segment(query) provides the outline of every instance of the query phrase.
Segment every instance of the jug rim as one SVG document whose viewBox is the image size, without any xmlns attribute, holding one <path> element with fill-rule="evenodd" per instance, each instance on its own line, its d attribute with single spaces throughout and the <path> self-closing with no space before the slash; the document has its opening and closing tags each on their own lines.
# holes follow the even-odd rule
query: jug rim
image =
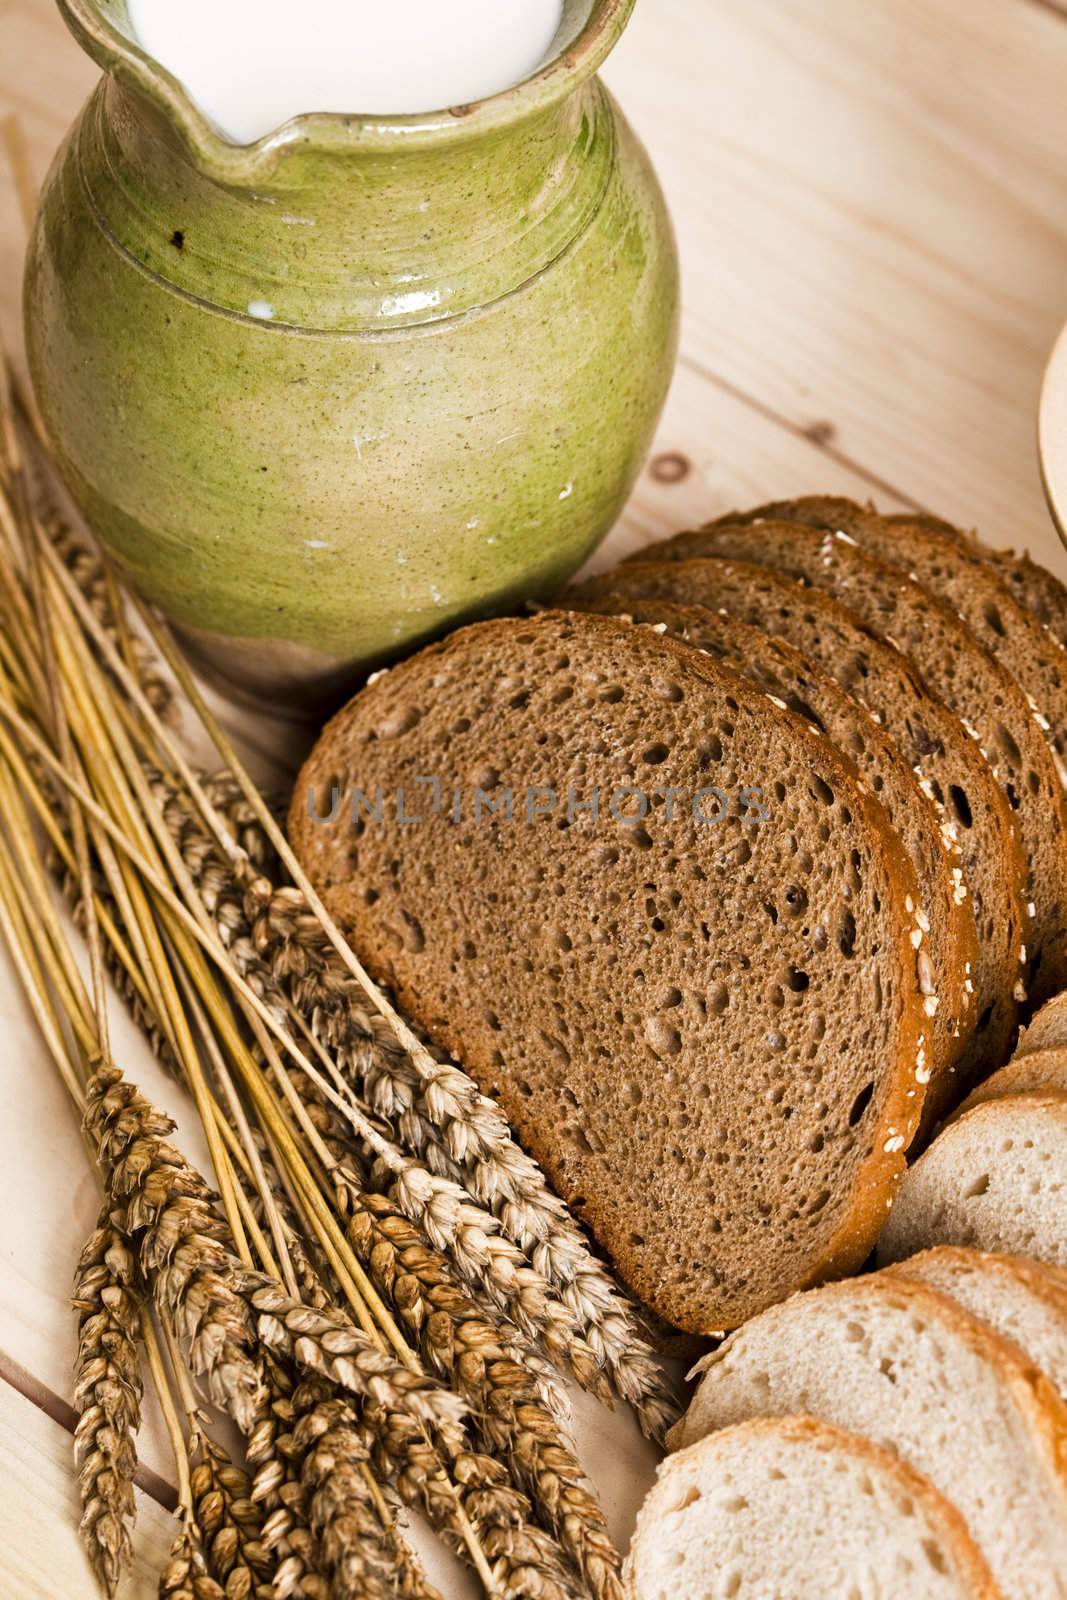
<svg viewBox="0 0 1067 1600">
<path fill-rule="evenodd" d="M 280 159 L 301 145 L 327 153 L 413 150 L 460 140 L 515 124 L 566 99 L 606 61 L 629 21 L 637 0 L 593 0 L 588 17 L 572 41 L 527 78 L 479 101 L 421 113 L 392 115 L 326 112 L 305 113 L 291 118 L 255 142 L 241 145 L 228 139 L 194 101 L 182 82 L 117 27 L 97 0 L 58 0 L 59 10 L 78 43 L 107 74 L 150 100 L 185 138 L 202 170 L 222 182 L 249 184 L 270 175 Z"/>
</svg>

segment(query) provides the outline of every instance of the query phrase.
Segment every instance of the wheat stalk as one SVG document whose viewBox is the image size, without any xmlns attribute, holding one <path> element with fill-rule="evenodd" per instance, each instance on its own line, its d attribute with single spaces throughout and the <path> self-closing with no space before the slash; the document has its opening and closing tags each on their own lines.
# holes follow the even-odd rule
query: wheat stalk
<svg viewBox="0 0 1067 1600">
<path fill-rule="evenodd" d="M 294 1456 L 300 1462 L 301 1480 L 307 1495 L 307 1517 L 317 1540 L 324 1571 L 330 1581 L 333 1600 L 388 1600 L 397 1593 L 401 1578 L 410 1591 L 429 1600 L 440 1600 L 398 1533 L 368 1471 L 369 1455 L 360 1439 L 355 1411 L 319 1383 L 304 1383 L 293 1397 L 297 1420 L 292 1437 Z"/>
<path fill-rule="evenodd" d="M 158 1592 L 160 1600 L 228 1600 L 221 1585 L 210 1576 L 199 1531 L 192 1517 L 183 1519 L 182 1528 L 172 1547 L 169 1559 L 160 1578 Z"/>
<path fill-rule="evenodd" d="M 352 1198 L 349 1239 L 422 1353 L 426 1367 L 451 1384 L 470 1407 L 471 1424 L 483 1447 L 509 1464 L 513 1481 L 525 1491 L 542 1522 L 568 1554 L 593 1594 L 603 1600 L 620 1600 L 619 1563 L 600 1508 L 568 1440 L 543 1400 L 536 1381 L 522 1361 L 523 1351 L 506 1323 L 485 1313 L 458 1282 L 444 1253 L 428 1248 L 419 1233 L 385 1197 L 367 1194 Z"/>
<path fill-rule="evenodd" d="M 243 885 L 204 830 L 195 811 L 157 776 L 165 813 L 208 910 L 245 977 L 281 1017 L 291 1010 L 334 1056 L 341 1071 L 426 1169 L 397 1174 L 397 1196 L 405 1211 L 455 1251 L 471 1283 L 484 1283 L 532 1337 L 542 1337 L 557 1364 L 572 1366 L 580 1383 L 596 1392 L 602 1370 L 620 1396 L 633 1405 L 647 1434 L 661 1438 L 678 1413 L 658 1360 L 640 1334 L 636 1317 L 531 1159 L 514 1143 L 500 1114 L 456 1065 L 438 1059 L 432 1079 L 398 1043 L 385 1019 L 368 1013 L 362 994 L 340 962 L 299 890 L 275 887 L 262 875 Z M 241 812 L 245 840 L 256 832 L 239 790 L 227 797 Z M 261 837 L 256 853 L 261 864 L 269 861 L 269 842 Z"/>
<path fill-rule="evenodd" d="M 263 1541 L 263 1528 L 258 1509 L 250 1498 L 248 1477 L 213 1440 L 201 1431 L 193 1438 L 191 1489 L 199 1532 L 208 1566 L 223 1586 L 229 1600 L 272 1600 L 275 1586 L 273 1558 Z"/>
<path fill-rule="evenodd" d="M 407 1066 L 416 1069 L 425 1090 L 419 1110 L 422 1130 L 405 1129 L 412 1142 L 421 1140 L 429 1159 L 452 1169 L 468 1168 L 475 1194 L 485 1194 L 523 1250 L 530 1249 L 547 1284 L 554 1277 L 567 1299 L 570 1319 L 579 1319 L 579 1327 L 554 1342 L 557 1360 L 573 1354 L 581 1381 L 583 1365 L 594 1388 L 597 1368 L 605 1368 L 619 1394 L 635 1405 L 646 1432 L 659 1436 L 675 1413 L 673 1398 L 666 1389 L 658 1363 L 640 1334 L 636 1319 L 557 1198 L 550 1194 L 534 1164 L 515 1146 L 499 1114 L 454 1065 L 433 1061 L 423 1047 L 404 1044 L 410 1035 L 388 1007 L 373 1020 L 390 1035 L 392 1052 L 375 1051 L 377 1061 L 389 1053 L 394 1059 L 391 1093 L 405 1072 L 395 1068 L 395 1058 L 407 1056 Z M 365 1022 L 366 981 L 354 975 L 350 954 L 336 950 L 336 935 L 319 907 L 312 916 L 309 908 L 304 927 L 305 943 L 318 939 L 319 947 L 329 949 L 335 986 L 340 985 L 341 1016 Z M 239 769 L 233 778 L 265 834 L 257 853 L 265 860 L 274 841 L 260 800 L 250 795 Z M 321 989 L 310 1005 L 312 1029 L 328 1013 Z M 442 1142 L 425 1134 L 441 1121 L 450 1137 Z M 246 814 L 240 830 L 246 839 L 257 831 Z M 230 854 L 244 851 L 228 831 Z M 208 796 L 193 793 L 201 811 Z M 364 1032 L 364 1040 L 374 1037 L 373 1023 Z"/>
<path fill-rule="evenodd" d="M 125 591 L 83 546 L 54 546 L 31 513 L 22 557 L 0 549 L 0 578 L 14 598 L 15 626 L 0 626 L 0 770 L 16 776 L 23 761 L 51 784 L 58 822 L 40 818 L 81 908 L 93 963 L 93 1004 L 87 1007 L 52 928 L 43 965 L 92 1073 L 84 1123 L 107 1183 L 109 1224 L 126 1243 L 165 1328 L 170 1324 L 212 1397 L 249 1435 L 250 1495 L 204 1444 L 176 1445 L 184 1528 L 166 1577 L 167 1592 L 206 1595 L 269 1580 L 246 1556 L 268 1557 L 274 1595 L 327 1600 L 326 1556 L 341 1583 L 391 1550 L 398 1593 L 433 1594 L 391 1523 L 382 1488 L 394 1483 L 475 1566 L 488 1593 L 551 1600 L 613 1594 L 595 1508 L 580 1500 L 584 1481 L 536 1387 L 545 1375 L 526 1342 L 537 1336 L 595 1392 L 626 1370 L 617 1347 L 629 1309 L 495 1111 L 453 1064 L 435 1060 L 363 972 L 290 859 L 273 817 L 238 766 L 215 786 L 192 770 L 161 719 L 188 702 L 216 732 L 166 638 L 155 635 L 181 686 L 177 700 L 125 623 Z M 365 1161 L 430 1259 L 447 1251 L 468 1283 L 460 1317 L 467 1376 L 429 1367 L 421 1340 L 411 1344 L 343 1227 Z M 209 1143 L 218 1195 L 170 1144 L 171 1125 L 112 1068 L 101 1018 L 104 950 L 193 1094 Z M 256 971 L 233 957 L 244 927 L 224 928 L 231 901 L 225 884 L 213 920 L 199 885 L 220 861 L 230 872 L 253 950 L 263 908 L 245 899 L 287 892 L 257 879 L 293 871 L 312 955 L 316 938 L 327 962 L 302 998 L 283 968 L 300 944 L 283 931 Z M 321 1457 L 293 1405 L 294 1384 L 333 1408 Z M 480 1416 L 470 1422 L 483 1451 L 473 1449 L 463 1417 L 464 1390 L 503 1416 L 494 1432 Z M 492 1376 L 476 1377 L 477 1317 L 502 1354 Z M 0 547 L 22 514 L 0 487 Z M 343 1122 L 346 1148 L 339 1157 L 319 1126 L 325 1116 Z M 522 1336 L 475 1298 L 484 1287 L 517 1322 Z M 38 1009 L 62 1071 L 64 1048 L 46 1004 Z M 47 624 L 42 649 L 32 642 L 32 608 Z M 32 897 L 22 890 L 16 934 L 21 941 Z M 521 1484 L 529 1487 L 547 1529 L 536 1528 Z M 346 1044 L 332 1042 L 346 1015 L 355 1019 Z M 200 836 L 179 813 L 186 800 L 196 814 Z M 383 1085 L 397 1098 L 382 1125 Z M 644 1377 L 629 1380 L 645 1405 Z M 334 1484 L 323 1462 L 341 1460 Z M 343 1298 L 357 1321 L 333 1308 Z"/>
<path fill-rule="evenodd" d="M 262 1364 L 263 1396 L 252 1435 L 246 1443 L 246 1460 L 252 1473 L 251 1498 L 264 1517 L 263 1539 L 275 1562 L 275 1589 L 284 1596 L 300 1595 L 327 1585 L 318 1569 L 314 1538 L 307 1522 L 305 1493 L 286 1446 L 294 1421 L 292 1398 L 295 1385 L 291 1374 L 284 1365 L 265 1354 Z"/>
</svg>

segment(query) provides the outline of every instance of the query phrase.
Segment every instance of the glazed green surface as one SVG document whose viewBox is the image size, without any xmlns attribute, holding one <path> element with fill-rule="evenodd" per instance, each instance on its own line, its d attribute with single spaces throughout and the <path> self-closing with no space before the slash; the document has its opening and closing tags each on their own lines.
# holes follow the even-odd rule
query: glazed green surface
<svg viewBox="0 0 1067 1600">
<path fill-rule="evenodd" d="M 26 276 L 27 337 L 36 391 L 70 486 L 95 527 L 143 590 L 250 689 L 312 695 L 458 621 L 548 593 L 573 572 L 617 517 L 646 453 L 674 363 L 678 271 L 669 219 L 644 152 L 597 79 L 511 125 L 419 148 L 325 151 L 299 140 L 275 164 L 268 187 L 225 186 L 207 178 L 155 104 L 106 78 L 57 157 L 46 190 Z"/>
</svg>

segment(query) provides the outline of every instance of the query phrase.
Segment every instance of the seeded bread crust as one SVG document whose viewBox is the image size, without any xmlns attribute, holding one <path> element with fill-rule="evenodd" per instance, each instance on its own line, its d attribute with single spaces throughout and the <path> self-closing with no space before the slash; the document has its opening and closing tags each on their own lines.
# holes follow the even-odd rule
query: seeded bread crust
<svg viewBox="0 0 1067 1600">
<path fill-rule="evenodd" d="M 881 1264 L 895 1263 L 934 1245 L 947 1244 L 1028 1256 L 1062 1269 L 1067 1262 L 1067 1095 L 1051 1090 L 986 1100 L 948 1124 L 908 1173 L 877 1249 Z"/>
<path fill-rule="evenodd" d="M 733 514 L 723 522 L 756 522 L 781 520 L 848 535 L 864 551 L 909 573 L 920 585 L 955 609 L 978 639 L 1011 673 L 1028 697 L 1034 717 L 1059 758 L 1062 779 L 1067 748 L 1067 651 L 1042 623 L 1020 603 L 998 573 L 929 520 L 897 516 L 890 520 L 845 498 L 810 497 L 761 508 L 737 518 Z"/>
<path fill-rule="evenodd" d="M 976 1087 L 961 1107 L 958 1114 L 963 1114 L 980 1104 L 1021 1094 L 1040 1093 L 1051 1090 L 1067 1094 L 1067 1049 L 1060 1047 L 1018 1055 L 1008 1064 Z"/>
<path fill-rule="evenodd" d="M 631 601 L 660 599 L 722 610 L 785 640 L 827 672 L 870 711 L 942 805 L 962 853 L 965 889 L 972 900 L 979 933 L 979 956 L 972 975 L 978 1003 L 978 1027 L 971 1046 L 959 1063 L 954 1101 L 961 1099 L 972 1083 L 1004 1063 L 1009 1056 L 1018 1020 L 1026 907 L 1027 866 L 1017 825 L 1004 793 L 981 750 L 954 714 L 926 691 L 908 661 L 894 647 L 872 635 L 842 603 L 771 568 L 724 560 L 629 563 L 569 590 L 568 603 L 587 605 L 615 591 Z"/>
<path fill-rule="evenodd" d="M 686 645 L 612 619 L 547 613 L 532 621 L 501 620 L 463 630 L 377 679 L 328 726 L 302 773 L 290 818 L 292 841 L 306 872 L 377 978 L 393 987 L 404 1010 L 494 1094 L 563 1197 L 583 1216 L 640 1297 L 669 1322 L 697 1334 L 728 1328 L 796 1286 L 855 1269 L 866 1256 L 894 1196 L 922 1105 L 916 1075 L 926 1027 L 917 980 L 912 867 L 881 809 L 817 732 Z M 765 780 L 766 824 L 730 813 L 723 832 L 695 823 L 684 807 L 669 821 L 664 798 L 637 826 L 603 826 L 587 812 L 531 826 L 495 815 L 456 827 L 446 805 L 415 827 L 313 823 L 304 800 L 310 791 L 385 791 L 432 774 L 494 793 L 552 783 L 557 789 L 652 785 L 688 793 L 718 779 L 725 793 Z"/>
<path fill-rule="evenodd" d="M 684 1448 L 723 1426 L 803 1410 L 892 1449 L 957 1504 L 1007 1600 L 1061 1600 L 1067 1564 L 1067 1409 L 1051 1384 L 1018 1349 L 937 1289 L 905 1277 L 879 1273 L 798 1296 L 751 1321 L 701 1364 L 704 1374 L 688 1414 L 670 1435 L 672 1449 Z"/>
<path fill-rule="evenodd" d="M 955 1068 L 973 1036 L 975 1021 L 975 985 L 968 980 L 978 959 L 978 944 L 971 898 L 956 893 L 952 867 L 962 870 L 958 847 L 944 829 L 942 809 L 923 790 L 913 769 L 868 712 L 833 679 L 791 646 L 736 618 L 702 607 L 614 595 L 585 602 L 580 608 L 604 615 L 627 616 L 636 623 L 660 629 L 704 652 L 781 701 L 784 707 L 814 724 L 846 758 L 882 804 L 910 853 L 919 888 L 920 908 L 929 926 L 919 957 L 925 1006 L 930 1022 L 930 1079 L 924 1108 L 923 1129 L 932 1128 L 957 1097 Z"/>
<path fill-rule="evenodd" d="M 1017 680 L 977 641 L 960 616 L 901 571 L 867 554 L 844 537 L 791 522 L 718 525 L 655 546 L 657 559 L 691 560 L 721 557 L 773 567 L 843 600 L 866 625 L 909 655 L 929 688 L 974 731 L 982 749 L 987 752 L 1017 816 L 1030 869 L 1029 894 L 1036 911 L 1029 946 L 1029 996 L 1036 1005 L 1067 986 L 1067 806 L 1056 759 Z"/>
<path fill-rule="evenodd" d="M 887 520 L 891 523 L 917 524 L 950 540 L 988 566 L 1010 589 L 1016 600 L 1035 616 L 1053 635 L 1061 645 L 1067 645 L 1067 586 L 1047 568 L 1033 561 L 1027 553 L 1020 555 L 1011 548 L 996 549 L 981 540 L 975 532 L 962 530 L 941 519 L 927 515 L 910 514 L 902 517 L 890 516 Z"/>
<path fill-rule="evenodd" d="M 1000 1593 L 958 1510 L 922 1474 L 870 1440 L 807 1416 L 748 1421 L 708 1437 L 666 1461 L 641 1511 L 623 1577 L 628 1600 L 804 1600 L 831 1600 L 874 1593 L 882 1600 L 1000 1600 Z"/>
</svg>

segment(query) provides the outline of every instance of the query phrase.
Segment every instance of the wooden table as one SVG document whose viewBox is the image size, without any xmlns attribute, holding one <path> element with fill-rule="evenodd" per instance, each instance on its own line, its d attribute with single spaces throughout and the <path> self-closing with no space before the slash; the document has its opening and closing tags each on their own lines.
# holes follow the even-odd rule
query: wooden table
<svg viewBox="0 0 1067 1600">
<path fill-rule="evenodd" d="M 682 359 L 654 457 L 610 546 L 615 551 L 755 499 L 817 491 L 873 496 L 885 507 L 923 506 L 1023 546 L 1067 575 L 1067 562 L 1044 508 L 1033 438 L 1043 365 L 1067 311 L 1067 0 L 640 0 L 635 22 L 606 75 L 653 153 L 673 205 L 686 273 Z M 68 1400 L 74 1326 L 66 1302 L 75 1256 L 93 1221 L 93 1191 L 73 1122 L 6 965 L 0 967 L 0 1592 L 9 1600 L 88 1600 L 95 1592 L 77 1543 Z M 0 0 L 0 114 L 19 118 L 36 181 L 95 76 L 45 0 Z M 583 1407 L 579 1439 L 623 1541 L 654 1463 L 627 1422 Z M 148 1597 L 171 1537 L 167 1448 L 152 1417 L 144 1440 L 138 1568 L 128 1593 Z M 0 158 L 0 326 L 17 347 L 22 228 L 10 174 Z M 131 1027 L 116 1015 L 117 1044 L 131 1073 L 181 1118 L 188 1153 L 206 1160 L 179 1094 L 162 1079 Z M 449 1600 L 469 1593 L 464 1578 L 441 1575 Z"/>
</svg>

